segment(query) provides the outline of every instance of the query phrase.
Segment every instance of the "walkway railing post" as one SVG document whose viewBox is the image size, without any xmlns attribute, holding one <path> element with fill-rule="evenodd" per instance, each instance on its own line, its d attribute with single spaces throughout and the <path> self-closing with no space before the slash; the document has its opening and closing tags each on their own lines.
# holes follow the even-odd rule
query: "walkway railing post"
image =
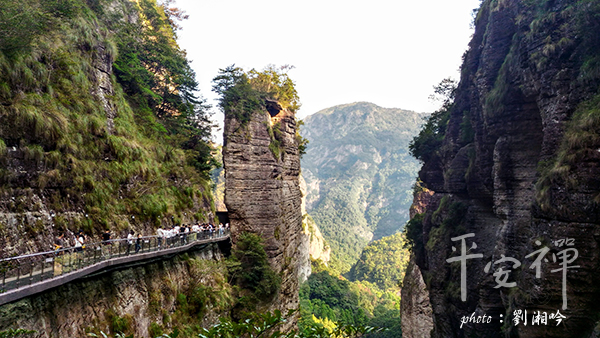
<svg viewBox="0 0 600 338">
<path fill-rule="evenodd" d="M 17 269 L 16 287 L 18 288 L 19 284 L 20 276 L 20 272 L 21 268 L 20 263 Z"/>
<path fill-rule="evenodd" d="M 33 276 L 33 274 L 35 263 L 32 262 L 31 265 L 31 270 L 29 280 L 29 284 L 33 283 L 32 282 Z"/>
</svg>

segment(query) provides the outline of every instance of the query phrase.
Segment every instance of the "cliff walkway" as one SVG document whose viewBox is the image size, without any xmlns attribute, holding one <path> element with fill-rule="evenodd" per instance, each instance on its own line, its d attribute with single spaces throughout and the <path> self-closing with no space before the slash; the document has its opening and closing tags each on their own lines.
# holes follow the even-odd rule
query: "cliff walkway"
<svg viewBox="0 0 600 338">
<path fill-rule="evenodd" d="M 213 232 L 203 231 L 177 235 L 170 238 L 155 236 L 146 236 L 140 238 L 138 251 L 136 248 L 136 240 L 118 239 L 102 242 L 87 244 L 79 252 L 74 248 L 70 248 L 0 259 L 0 305 L 6 304 L 31 295 L 41 292 L 106 269 L 134 263 L 142 264 L 146 261 L 151 261 L 160 257 L 185 252 L 195 247 L 229 240 L 229 234 L 227 230 Z"/>
</svg>

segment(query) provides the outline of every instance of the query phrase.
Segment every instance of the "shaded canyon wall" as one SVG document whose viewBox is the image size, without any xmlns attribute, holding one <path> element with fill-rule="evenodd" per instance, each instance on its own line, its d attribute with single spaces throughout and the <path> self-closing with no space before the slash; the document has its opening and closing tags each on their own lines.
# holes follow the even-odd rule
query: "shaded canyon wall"
<svg viewBox="0 0 600 338">
<path fill-rule="evenodd" d="M 585 337 L 592 335 L 600 313 L 600 208 L 598 201 L 600 190 L 600 122 L 598 89 L 600 82 L 598 59 L 600 48 L 599 18 L 600 6 L 594 1 L 508 1 L 484 1 L 477 16 L 475 32 L 464 58 L 461 76 L 443 142 L 425 162 L 419 176 L 426 187 L 435 193 L 426 203 L 419 239 L 413 249 L 420 273 L 408 274 L 412 284 L 418 284 L 421 273 L 426 284 L 418 290 L 427 293 L 432 311 L 433 337 Z M 448 258 L 460 255 L 461 243 L 450 239 L 469 233 L 475 234 L 465 242 L 471 253 L 483 255 L 467 261 L 467 301 L 461 301 L 461 263 L 447 263 Z M 559 310 L 566 318 L 560 326 L 553 320 L 546 325 L 516 325 L 512 320 L 515 310 L 555 313 Z M 567 308 L 563 309 L 563 277 L 559 261 L 566 248 L 577 249 L 578 257 L 569 266 L 580 266 L 568 270 L 566 281 Z M 461 328 L 461 317 L 473 314 L 493 316 L 492 323 L 467 323 Z M 510 271 L 507 282 L 515 282 L 517 287 L 499 287 L 494 273 L 500 268 Z M 525 257 L 541 248 L 549 250 L 541 264 L 540 276 L 531 267 L 537 255 Z M 403 294 L 403 324 L 417 320 L 420 313 L 409 309 Z M 519 268 L 506 263 L 496 263 L 503 255 L 517 259 L 522 264 Z M 571 239 L 573 246 L 560 245 L 560 239 Z M 495 265 L 485 273 L 485 266 L 491 262 Z"/>
</svg>

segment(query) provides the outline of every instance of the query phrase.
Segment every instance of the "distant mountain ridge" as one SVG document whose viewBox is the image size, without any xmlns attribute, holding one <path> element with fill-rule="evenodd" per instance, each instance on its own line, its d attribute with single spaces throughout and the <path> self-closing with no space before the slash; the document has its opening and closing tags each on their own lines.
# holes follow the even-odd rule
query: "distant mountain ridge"
<svg viewBox="0 0 600 338">
<path fill-rule="evenodd" d="M 302 172 L 307 184 L 306 207 L 332 248 L 332 264 L 342 271 L 347 271 L 357 259 L 365 245 L 371 240 L 390 235 L 400 230 L 408 218 L 408 212 L 412 199 L 412 187 L 420 164 L 408 154 L 408 143 L 417 133 L 425 115 L 412 111 L 394 108 L 384 108 L 368 102 L 356 102 L 327 108 L 305 118 L 301 134 L 310 141 L 307 153 L 302 159 Z"/>
</svg>

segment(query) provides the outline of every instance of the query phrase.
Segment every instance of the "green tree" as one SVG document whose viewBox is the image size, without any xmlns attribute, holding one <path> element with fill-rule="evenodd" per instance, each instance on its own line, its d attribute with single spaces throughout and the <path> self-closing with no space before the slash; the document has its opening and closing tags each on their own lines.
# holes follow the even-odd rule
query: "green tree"
<svg viewBox="0 0 600 338">
<path fill-rule="evenodd" d="M 405 247 L 405 233 L 397 233 L 395 234 L 370 243 L 363 251 L 359 259 L 350 271 L 349 275 L 351 280 L 359 280 L 374 283 L 382 290 L 393 289 L 403 280 L 410 253 Z"/>
<path fill-rule="evenodd" d="M 259 92 L 252 87 L 248 75 L 240 68 L 232 65 L 224 69 L 220 69 L 219 75 L 213 79 L 213 91 L 220 95 L 219 102 L 219 106 L 224 113 L 228 114 L 232 114 L 243 124 L 249 121 L 252 113 L 264 105 Z"/>
<path fill-rule="evenodd" d="M 250 121 L 252 114 L 260 110 L 271 109 L 271 105 L 279 105 L 281 109 L 288 109 L 294 113 L 300 108 L 300 102 L 294 83 L 286 72 L 294 67 L 286 65 L 278 68 L 272 65 L 267 66 L 263 71 L 251 70 L 247 73 L 241 68 L 232 65 L 224 69 L 220 69 L 219 75 L 213 79 L 213 91 L 219 94 L 219 107 L 226 116 L 232 116 L 239 121 L 242 127 Z M 271 141 L 269 148 L 275 157 L 279 158 L 282 151 L 278 135 L 280 131 L 278 125 L 273 125 L 269 130 Z M 296 134 L 296 140 L 300 156 L 306 153 L 308 141 L 300 135 L 299 131 L 302 121 L 297 121 L 298 127 Z"/>
<path fill-rule="evenodd" d="M 279 290 L 281 283 L 281 278 L 271 267 L 268 261 L 267 255 L 262 244 L 263 240 L 259 235 L 253 233 L 243 232 L 238 237 L 229 260 L 229 269 L 230 279 L 237 285 L 249 292 L 242 292 L 241 297 L 240 304 L 252 310 L 257 301 L 267 301 L 273 298 Z"/>
<path fill-rule="evenodd" d="M 139 4 L 143 18 L 148 24 L 144 26 L 134 23 L 120 21 L 112 25 L 120 33 L 117 44 L 119 52 L 114 64 L 115 75 L 128 97 L 129 102 L 136 108 L 137 121 L 144 126 L 148 135 L 163 138 L 175 147 L 180 147 L 186 151 L 188 163 L 207 179 L 211 169 L 218 165 L 211 154 L 213 150 L 209 142 L 213 125 L 209 118 L 209 107 L 204 100 L 196 96 L 198 86 L 194 72 L 191 68 L 183 50 L 178 47 L 175 41 L 176 20 L 186 18 L 177 8 L 168 8 L 169 12 L 165 13 L 165 8 L 150 0 L 141 0 Z"/>
<path fill-rule="evenodd" d="M 220 69 L 219 75 L 213 79 L 213 91 L 220 95 L 219 106 L 225 114 L 233 114 L 240 122 L 245 123 L 250 119 L 251 114 L 260 108 L 265 108 L 267 100 L 277 101 L 283 108 L 287 108 L 294 112 L 298 110 L 300 106 L 300 102 L 294 83 L 286 72 L 294 67 L 288 66 L 283 66 L 278 69 L 272 65 L 268 66 L 262 71 L 258 71 L 253 69 L 246 73 L 242 68 L 232 65 L 224 69 Z"/>
<path fill-rule="evenodd" d="M 453 105 L 457 82 L 447 77 L 434 87 L 434 94 L 430 97 L 435 100 L 442 101 L 442 107 L 425 119 L 425 123 L 418 135 L 413 138 L 409 145 L 409 151 L 412 156 L 424 162 L 429 161 L 440 148 L 446 133 L 446 130 L 450 116 L 450 111 Z"/>
</svg>

